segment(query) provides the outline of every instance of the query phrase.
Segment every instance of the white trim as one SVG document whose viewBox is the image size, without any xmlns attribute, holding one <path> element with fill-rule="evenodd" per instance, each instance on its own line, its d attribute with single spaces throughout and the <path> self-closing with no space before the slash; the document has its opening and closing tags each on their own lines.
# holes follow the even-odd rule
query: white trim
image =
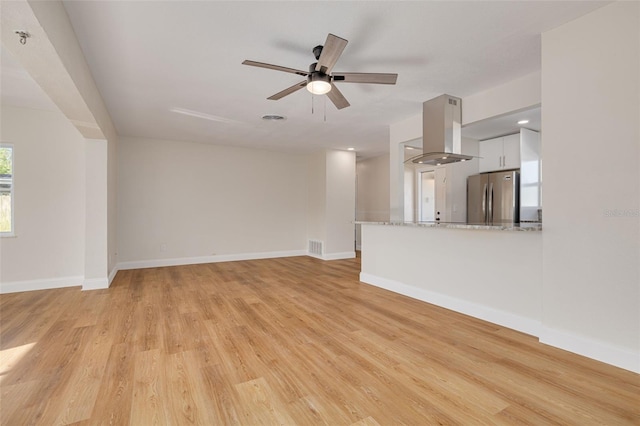
<svg viewBox="0 0 640 426">
<path fill-rule="evenodd" d="M 362 248 L 361 244 L 356 244 L 356 249 L 357 251 L 361 251 L 362 249 Z"/>
<path fill-rule="evenodd" d="M 108 277 L 108 286 L 110 286 L 114 279 L 116 275 L 119 270 L 117 264 L 112 270 Z"/>
<path fill-rule="evenodd" d="M 355 250 L 352 252 L 341 252 L 324 254 L 321 256 L 307 252 L 305 253 L 307 256 L 326 261 L 355 258 L 356 256 Z"/>
<path fill-rule="evenodd" d="M 640 354 L 626 348 L 617 347 L 604 342 L 563 331 L 546 327 L 542 327 L 539 339 L 542 343 L 590 358 L 621 368 L 640 374 Z"/>
<path fill-rule="evenodd" d="M 107 289 L 109 288 L 109 282 L 107 277 L 99 278 L 85 279 L 82 286 L 82 291 L 92 290 Z"/>
<path fill-rule="evenodd" d="M 341 252 L 324 254 L 322 258 L 323 260 L 327 260 L 327 261 L 331 260 L 350 259 L 357 257 L 355 251 L 350 251 L 348 252 Z"/>
<path fill-rule="evenodd" d="M 307 251 L 303 250 L 295 250 L 293 251 L 265 252 L 259 253 L 247 253 L 196 257 L 147 260 L 136 261 L 118 262 L 116 269 L 121 270 L 140 269 L 158 267 L 174 266 L 195 264 L 210 263 L 233 261 L 250 260 L 285 257 L 302 256 L 307 255 Z"/>
<path fill-rule="evenodd" d="M 478 304 L 422 289 L 392 280 L 365 273 L 360 273 L 360 281 L 369 284 L 442 307 L 493 323 L 532 335 L 537 337 L 540 333 L 541 325 L 539 321 L 511 313 L 499 310 Z"/>
<path fill-rule="evenodd" d="M 29 280 L 9 282 L 4 282 L 0 284 L 0 294 L 3 294 L 19 292 L 61 288 L 81 286 L 85 277 L 81 276 L 71 276 L 69 277 L 64 277 L 47 279 Z"/>
</svg>

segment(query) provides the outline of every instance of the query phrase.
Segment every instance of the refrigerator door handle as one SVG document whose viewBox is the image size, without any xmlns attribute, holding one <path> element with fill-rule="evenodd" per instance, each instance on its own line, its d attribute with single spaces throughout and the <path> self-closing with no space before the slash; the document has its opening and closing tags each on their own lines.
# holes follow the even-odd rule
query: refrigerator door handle
<svg viewBox="0 0 640 426">
<path fill-rule="evenodd" d="M 493 223 L 493 182 L 490 182 L 489 186 L 488 197 L 488 217 L 487 224 L 492 225 Z"/>
<path fill-rule="evenodd" d="M 487 201 L 488 191 L 488 187 L 487 183 L 485 183 L 483 188 L 482 207 L 482 216 L 483 214 L 485 225 L 487 222 L 487 204 L 486 206 Z"/>
</svg>

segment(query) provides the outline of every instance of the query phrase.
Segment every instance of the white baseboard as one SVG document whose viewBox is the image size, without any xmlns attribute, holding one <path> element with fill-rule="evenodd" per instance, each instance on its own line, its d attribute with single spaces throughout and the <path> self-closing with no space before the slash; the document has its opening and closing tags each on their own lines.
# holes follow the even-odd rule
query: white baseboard
<svg viewBox="0 0 640 426">
<path fill-rule="evenodd" d="M 538 337 L 541 343 L 562 349 L 630 371 L 640 373 L 640 354 L 628 349 L 613 346 L 604 342 L 545 327 L 539 321 L 498 310 L 441 294 L 410 286 L 406 284 L 369 274 L 360 273 L 360 281 L 439 306 Z"/>
<path fill-rule="evenodd" d="M 361 244 L 356 244 L 356 249 L 357 251 L 361 251 L 362 247 L 361 248 Z"/>
<path fill-rule="evenodd" d="M 195 264 L 224 262 L 231 261 L 252 260 L 284 257 L 303 256 L 308 254 L 305 250 L 297 250 L 293 251 L 266 252 L 258 253 L 247 253 L 224 255 L 205 256 L 199 257 L 162 259 L 122 262 L 118 263 L 116 269 L 121 270 L 140 269 L 158 267 L 175 266 Z"/>
<path fill-rule="evenodd" d="M 590 358 L 624 369 L 640 374 L 640 354 L 631 350 L 614 346 L 598 340 L 588 338 L 563 331 L 546 327 L 543 326 L 539 337 L 540 342 L 555 347 Z"/>
<path fill-rule="evenodd" d="M 108 277 L 108 286 L 110 286 L 114 279 L 118 271 L 119 270 L 117 264 L 112 270 Z"/>
<path fill-rule="evenodd" d="M 330 253 L 323 255 L 323 260 L 334 260 L 347 259 L 351 259 L 356 257 L 356 255 L 355 251 L 349 251 L 351 252 L 346 252 Z"/>
<path fill-rule="evenodd" d="M 331 253 L 325 254 L 321 256 L 313 254 L 309 252 L 304 253 L 308 256 L 327 261 L 333 260 L 348 259 L 355 258 L 356 256 L 355 250 L 351 252 L 343 252 Z"/>
<path fill-rule="evenodd" d="M 31 280 L 8 282 L 4 282 L 0 284 L 0 294 L 14 293 L 17 292 L 32 291 L 59 288 L 81 286 L 83 285 L 84 277 L 82 276 L 73 276 L 69 277 L 65 277 L 46 279 Z"/>
<path fill-rule="evenodd" d="M 110 284 L 109 278 L 105 277 L 103 278 L 99 278 L 85 279 L 82 286 L 83 291 L 89 290 L 108 289 Z"/>
<path fill-rule="evenodd" d="M 420 300 L 464 314 L 535 336 L 539 336 L 541 325 L 539 321 L 474 303 L 422 289 L 392 280 L 365 273 L 360 273 L 360 281 L 416 299 Z"/>
</svg>

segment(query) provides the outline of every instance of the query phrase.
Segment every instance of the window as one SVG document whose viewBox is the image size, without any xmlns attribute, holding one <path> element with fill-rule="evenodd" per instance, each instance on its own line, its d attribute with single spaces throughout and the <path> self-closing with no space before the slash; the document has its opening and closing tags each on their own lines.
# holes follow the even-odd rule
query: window
<svg viewBox="0 0 640 426">
<path fill-rule="evenodd" d="M 4 144 L 0 144 L 0 236 L 4 236 L 13 235 L 14 231 L 14 225 L 13 214 L 14 210 L 13 205 L 14 198 L 13 193 L 13 146 Z"/>
</svg>

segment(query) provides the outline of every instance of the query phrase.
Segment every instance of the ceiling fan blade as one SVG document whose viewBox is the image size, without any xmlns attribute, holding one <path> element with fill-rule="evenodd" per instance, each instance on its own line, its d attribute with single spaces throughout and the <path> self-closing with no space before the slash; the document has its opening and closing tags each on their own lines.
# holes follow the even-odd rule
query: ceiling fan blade
<svg viewBox="0 0 640 426">
<path fill-rule="evenodd" d="M 303 88 L 307 86 L 307 80 L 298 83 L 284 90 L 273 95 L 266 99 L 273 100 L 278 100 Z"/>
<path fill-rule="evenodd" d="M 396 84 L 398 74 L 386 73 L 366 73 L 344 72 L 340 73 L 333 73 L 332 76 L 333 81 L 337 82 L 356 83 L 385 84 Z"/>
<path fill-rule="evenodd" d="M 316 66 L 316 71 L 320 71 L 326 74 L 329 74 L 345 48 L 348 42 L 348 41 L 329 33 L 326 40 Z"/>
<path fill-rule="evenodd" d="M 286 67 L 265 63 L 248 60 L 242 61 L 242 64 L 247 65 L 264 68 L 291 73 L 296 74 L 303 76 L 309 75 L 309 72 L 304 71 Z"/>
<path fill-rule="evenodd" d="M 349 103 L 344 96 L 333 83 L 331 90 L 326 94 L 336 107 L 339 110 L 351 105 Z"/>
</svg>

